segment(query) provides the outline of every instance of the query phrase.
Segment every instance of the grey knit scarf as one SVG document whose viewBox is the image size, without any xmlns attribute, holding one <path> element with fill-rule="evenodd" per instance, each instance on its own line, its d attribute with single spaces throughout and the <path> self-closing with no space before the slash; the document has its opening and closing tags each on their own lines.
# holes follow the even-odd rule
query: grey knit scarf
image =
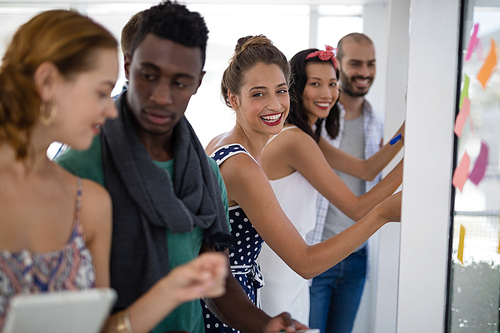
<svg viewBox="0 0 500 333">
<path fill-rule="evenodd" d="M 173 233 L 190 232 L 195 226 L 205 229 L 204 240 L 219 250 L 229 246 L 232 241 L 217 179 L 202 147 L 193 129 L 185 117 L 174 127 L 173 135 L 174 171 L 171 179 L 167 172 L 155 165 L 145 148 L 139 140 L 132 118 L 126 107 L 126 91 L 116 98 L 116 104 L 119 111 L 119 118 L 107 121 L 102 130 L 101 141 L 106 187 L 111 194 L 113 205 L 113 236 L 111 256 L 111 286 L 118 292 L 118 300 L 115 306 L 115 312 L 127 307 L 170 271 L 166 235 L 167 228 Z"/>
</svg>

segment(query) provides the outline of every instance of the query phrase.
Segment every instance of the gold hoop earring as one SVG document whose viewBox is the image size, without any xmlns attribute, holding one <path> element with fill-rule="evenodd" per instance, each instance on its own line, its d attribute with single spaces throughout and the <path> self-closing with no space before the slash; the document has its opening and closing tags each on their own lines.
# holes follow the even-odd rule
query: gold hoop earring
<svg viewBox="0 0 500 333">
<path fill-rule="evenodd" d="M 45 115 L 46 111 L 46 108 L 45 103 L 42 102 L 40 105 L 40 114 L 39 119 L 42 124 L 46 126 L 48 126 L 52 123 L 55 118 L 57 114 L 57 110 L 56 107 L 52 107 L 48 116 Z"/>
</svg>

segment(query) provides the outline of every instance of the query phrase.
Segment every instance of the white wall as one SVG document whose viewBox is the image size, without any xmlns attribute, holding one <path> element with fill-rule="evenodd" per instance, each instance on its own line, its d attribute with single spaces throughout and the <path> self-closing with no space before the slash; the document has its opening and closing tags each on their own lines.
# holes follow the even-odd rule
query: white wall
<svg viewBox="0 0 500 333">
<path fill-rule="evenodd" d="M 406 333 L 419 332 L 443 332 L 446 294 L 446 282 L 448 254 L 448 242 L 453 143 L 453 127 L 455 108 L 459 22 L 459 1 L 445 0 L 413 0 L 411 4 L 411 24 L 407 108 L 402 216 L 397 331 Z"/>
<path fill-rule="evenodd" d="M 399 0 L 395 1 L 369 4 L 364 6 L 364 32 L 372 38 L 376 47 L 377 65 L 377 75 L 375 83 L 366 98 L 378 109 L 385 114 L 385 140 L 389 139 L 399 127 L 405 118 L 405 97 L 407 81 L 409 33 L 408 29 L 410 0 Z M 400 225 L 396 223 L 390 223 L 377 232 L 369 241 L 370 251 L 369 263 L 370 273 L 363 296 L 353 333 L 390 333 L 396 331 L 396 317 L 398 288 L 400 232 Z M 402 153 L 386 168 L 391 169 L 402 158 Z"/>
<path fill-rule="evenodd" d="M 380 40 L 374 40 L 377 47 L 378 80 L 386 75 L 386 85 L 381 92 L 374 89 L 367 98 L 383 106 L 385 96 L 386 124 L 386 138 L 390 136 L 405 117 L 405 93 L 408 86 L 407 99 L 402 224 L 387 224 L 371 239 L 373 253 L 370 262 L 372 266 L 372 275 L 363 299 L 364 304 L 359 314 L 368 313 L 364 320 L 358 317 L 354 332 L 375 332 L 379 333 L 404 332 L 443 332 L 444 328 L 448 250 L 450 197 L 452 168 L 453 128 L 456 92 L 457 53 L 459 22 L 459 6 L 457 1 L 445 0 L 395 0 L 390 3 L 389 9 L 384 10 L 382 4 L 366 6 L 365 17 L 365 33 L 379 36 Z M 382 73 L 382 55 L 377 44 L 384 45 L 384 22 L 390 25 L 387 29 L 387 69 Z M 377 101 L 374 94 L 384 96 Z"/>
<path fill-rule="evenodd" d="M 405 110 L 406 105 L 405 98 L 408 76 L 409 32 L 410 0 L 397 0 L 390 3 L 390 20 L 388 50 L 387 85 L 385 93 L 386 101 L 385 140 L 389 140 L 407 116 Z M 373 332 L 378 333 L 387 333 L 396 332 L 396 325 L 399 263 L 400 223 L 389 223 L 380 230 L 380 243 L 378 263 L 378 275 L 377 296 L 375 308 L 376 319 Z M 386 169 L 392 169 L 402 156 L 402 151 L 398 157 Z"/>
<path fill-rule="evenodd" d="M 390 7 L 389 2 L 382 2 L 380 3 L 365 5 L 363 9 L 363 32 L 371 38 L 374 43 L 376 52 L 377 72 L 374 82 L 366 98 L 369 100 L 375 110 L 385 115 L 386 105 L 387 71 L 388 57 L 389 25 Z M 353 333 L 368 333 L 375 332 L 374 330 L 377 317 L 377 293 L 379 282 L 379 253 L 381 230 L 370 238 L 368 242 L 369 253 L 368 258 L 368 266 L 367 279 L 361 301 L 353 328 Z M 394 288 L 394 294 L 398 291 Z"/>
</svg>

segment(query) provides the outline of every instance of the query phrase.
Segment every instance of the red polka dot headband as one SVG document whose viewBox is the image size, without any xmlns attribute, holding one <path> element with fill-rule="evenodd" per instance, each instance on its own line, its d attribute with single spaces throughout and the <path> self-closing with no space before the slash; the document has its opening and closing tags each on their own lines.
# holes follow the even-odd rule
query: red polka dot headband
<svg viewBox="0 0 500 333">
<path fill-rule="evenodd" d="M 309 53 L 306 57 L 306 60 L 310 58 L 318 57 L 320 60 L 324 61 L 331 60 L 333 64 L 335 70 L 337 70 L 337 61 L 335 55 L 336 49 L 328 45 L 325 45 L 326 50 L 324 51 L 320 50 Z"/>
</svg>

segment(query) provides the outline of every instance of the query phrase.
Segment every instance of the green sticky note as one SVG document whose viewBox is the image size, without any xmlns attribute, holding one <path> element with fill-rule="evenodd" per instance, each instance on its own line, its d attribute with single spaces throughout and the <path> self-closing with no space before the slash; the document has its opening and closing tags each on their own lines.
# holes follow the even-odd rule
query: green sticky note
<svg viewBox="0 0 500 333">
<path fill-rule="evenodd" d="M 469 86 L 470 80 L 468 76 L 464 74 L 464 84 L 463 88 L 461 92 L 459 105 L 459 109 L 461 109 L 464 98 L 465 97 L 469 98 Z"/>
</svg>

